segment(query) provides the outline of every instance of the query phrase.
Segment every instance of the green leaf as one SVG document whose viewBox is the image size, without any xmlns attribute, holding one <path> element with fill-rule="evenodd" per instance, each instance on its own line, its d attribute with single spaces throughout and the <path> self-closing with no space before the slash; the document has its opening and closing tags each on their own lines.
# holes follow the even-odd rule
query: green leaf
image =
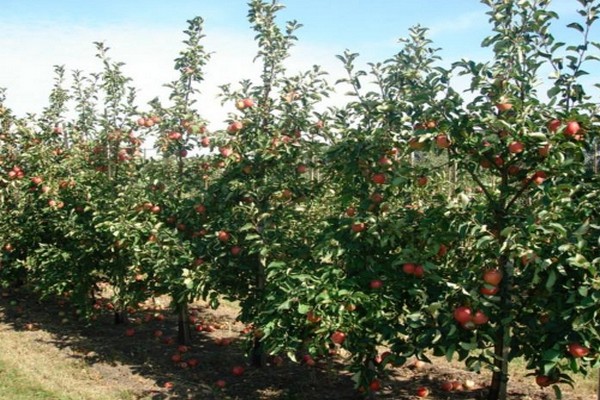
<svg viewBox="0 0 600 400">
<path fill-rule="evenodd" d="M 554 285 L 556 282 L 557 276 L 555 270 L 550 270 L 548 278 L 545 285 L 546 289 L 551 290 Z"/>
<path fill-rule="evenodd" d="M 567 25 L 568 28 L 574 29 L 582 33 L 584 32 L 584 28 L 581 24 L 574 22 Z"/>
</svg>

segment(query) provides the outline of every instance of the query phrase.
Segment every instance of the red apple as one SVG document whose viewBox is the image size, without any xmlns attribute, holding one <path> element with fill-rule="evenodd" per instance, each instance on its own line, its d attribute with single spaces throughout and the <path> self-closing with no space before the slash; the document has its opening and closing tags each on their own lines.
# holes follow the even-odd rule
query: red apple
<svg viewBox="0 0 600 400">
<path fill-rule="evenodd" d="M 427 185 L 428 181 L 428 178 L 425 176 L 419 176 L 417 179 L 417 185 L 419 186 L 423 186 Z"/>
<path fill-rule="evenodd" d="M 233 256 L 237 256 L 242 252 L 242 248 L 239 246 L 233 246 L 232 248 L 231 246 L 230 252 Z"/>
<path fill-rule="evenodd" d="M 442 391 L 447 392 L 449 392 L 453 390 L 454 388 L 454 386 L 452 382 L 450 381 L 444 381 L 441 385 L 440 387 Z"/>
<path fill-rule="evenodd" d="M 244 374 L 245 370 L 246 369 L 242 366 L 241 366 L 237 365 L 239 366 L 234 366 L 231 371 L 234 376 L 240 376 Z"/>
<path fill-rule="evenodd" d="M 228 133 L 233 134 L 237 133 L 238 132 L 242 129 L 243 129 L 243 123 L 239 121 L 234 121 L 228 126 L 227 131 Z"/>
<path fill-rule="evenodd" d="M 222 379 L 218 379 L 220 380 L 215 381 L 215 387 L 219 388 L 220 389 L 224 388 L 226 385 L 226 381 Z"/>
<path fill-rule="evenodd" d="M 487 296 L 491 296 L 496 294 L 499 292 L 499 288 L 497 286 L 485 285 L 487 286 L 482 286 L 480 289 L 480 293 Z"/>
<path fill-rule="evenodd" d="M 135 329 L 133 328 L 127 328 L 125 331 L 125 336 L 129 337 L 133 337 L 135 334 Z"/>
<path fill-rule="evenodd" d="M 202 137 L 200 142 L 202 147 L 209 147 L 210 145 L 210 138 L 205 136 L 203 137 Z"/>
<path fill-rule="evenodd" d="M 331 334 L 330 338 L 332 342 L 339 345 L 343 344 L 346 338 L 346 334 L 344 332 L 338 331 L 336 331 Z"/>
<path fill-rule="evenodd" d="M 552 146 L 548 143 L 543 146 L 539 147 L 538 148 L 537 150 L 539 155 L 542 157 L 547 157 L 549 153 L 551 147 Z"/>
<path fill-rule="evenodd" d="M 414 272 L 414 276 L 417 278 L 423 278 L 423 277 L 425 273 L 424 267 L 421 265 L 416 265 Z"/>
<path fill-rule="evenodd" d="M 513 105 L 510 103 L 506 102 L 502 102 L 497 104 L 496 103 L 496 108 L 497 108 L 499 112 L 504 112 L 509 110 L 512 109 Z"/>
<path fill-rule="evenodd" d="M 378 379 L 373 379 L 369 384 L 369 389 L 374 392 L 376 392 L 380 390 L 381 388 L 381 381 Z"/>
<path fill-rule="evenodd" d="M 548 130 L 551 132 L 557 132 L 562 123 L 561 121 L 557 119 L 552 119 L 554 120 L 549 121 L 547 125 Z"/>
<path fill-rule="evenodd" d="M 182 138 L 182 134 L 179 132 L 173 131 L 168 134 L 168 138 L 171 140 L 178 140 Z"/>
<path fill-rule="evenodd" d="M 424 398 L 428 396 L 429 395 L 429 391 L 427 388 L 423 387 L 419 387 L 416 392 L 417 397 Z"/>
<path fill-rule="evenodd" d="M 450 141 L 447 135 L 443 134 L 439 134 L 435 139 L 436 140 L 436 144 L 438 148 L 443 149 L 450 147 Z"/>
<path fill-rule="evenodd" d="M 412 263 L 405 263 L 403 266 L 403 272 L 410 275 L 413 275 L 415 272 L 416 265 Z"/>
<path fill-rule="evenodd" d="M 537 185 L 539 185 L 543 183 L 547 177 L 547 174 L 543 171 L 536 171 L 532 177 L 532 181 Z"/>
<path fill-rule="evenodd" d="M 348 207 L 346 210 L 346 215 L 349 217 L 354 217 L 356 214 L 356 209 L 353 207 Z"/>
<path fill-rule="evenodd" d="M 370 288 L 373 289 L 381 289 L 383 286 L 383 281 L 379 280 L 380 279 L 375 279 L 370 282 Z"/>
<path fill-rule="evenodd" d="M 517 154 L 523 152 L 525 147 L 523 143 L 516 141 L 515 142 L 511 142 L 508 147 L 509 152 L 513 154 Z"/>
<path fill-rule="evenodd" d="M 463 306 L 456 308 L 453 313 L 454 319 L 458 322 L 462 324 L 464 324 L 471 321 L 472 314 L 472 310 L 469 307 Z"/>
<path fill-rule="evenodd" d="M 489 321 L 489 317 L 487 317 L 481 310 L 477 310 L 472 317 L 471 321 L 475 324 L 477 325 L 481 325 L 485 324 Z"/>
<path fill-rule="evenodd" d="M 584 357 L 588 355 L 590 351 L 589 349 L 583 346 L 578 343 L 570 343 L 568 346 L 568 350 L 571 355 L 576 358 L 579 358 Z"/>
<path fill-rule="evenodd" d="M 217 233 L 217 237 L 219 241 L 224 242 L 225 242 L 229 241 L 230 237 L 230 235 L 227 231 L 223 230 L 222 230 L 218 232 Z"/>
<path fill-rule="evenodd" d="M 351 226 L 351 230 L 356 233 L 358 233 L 364 231 L 366 228 L 366 224 L 361 222 L 357 223 L 353 223 Z"/>
<path fill-rule="evenodd" d="M 386 182 L 386 178 L 385 174 L 381 173 L 377 173 L 372 176 L 371 179 L 372 182 L 378 184 L 385 184 Z"/>
<path fill-rule="evenodd" d="M 545 387 L 550 386 L 553 382 L 553 381 L 550 377 L 543 375 L 538 375 L 540 376 L 536 376 L 535 380 L 537 385 L 538 385 L 541 387 Z"/>
<path fill-rule="evenodd" d="M 580 131 L 580 126 L 578 122 L 574 121 L 568 121 L 565 128 L 564 133 L 566 136 L 573 137 Z"/>
<path fill-rule="evenodd" d="M 501 281 L 503 277 L 503 275 L 501 271 L 497 269 L 493 268 L 494 269 L 489 269 L 484 272 L 483 277 L 484 282 L 485 282 L 493 286 L 498 286 Z"/>
</svg>

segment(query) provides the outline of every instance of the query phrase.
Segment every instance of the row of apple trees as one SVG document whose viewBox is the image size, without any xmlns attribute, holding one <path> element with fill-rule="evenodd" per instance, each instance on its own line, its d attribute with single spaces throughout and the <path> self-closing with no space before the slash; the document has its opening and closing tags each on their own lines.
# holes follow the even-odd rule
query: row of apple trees
<svg viewBox="0 0 600 400">
<path fill-rule="evenodd" d="M 492 32 L 482 43 L 493 54 L 487 62 L 461 60 L 445 67 L 423 27 L 414 26 L 397 54 L 362 71 L 356 64 L 358 54 L 347 51 L 339 57 L 347 72 L 337 86 L 349 91 L 347 104 L 323 111 L 319 102 L 333 91 L 320 67 L 290 75 L 285 67 L 300 24 L 292 20 L 282 27 L 277 22 L 279 3 L 251 0 L 248 17 L 258 45 L 259 79 L 222 87 L 222 103 L 232 110 L 223 130 L 209 133 L 195 103 L 210 58 L 202 43 L 202 18 L 190 20 L 183 49 L 174 63 L 179 77 L 167 85 L 172 93 L 166 102 L 155 98 L 143 112 L 135 105 L 135 89 L 101 42 L 96 44 L 102 72 L 88 75 L 75 71 L 67 90 L 64 68 L 58 67 L 48 107 L 39 116 L 15 117 L 0 96 L 1 281 L 3 285 L 27 284 L 42 295 L 67 295 L 85 318 L 92 317 L 109 293 L 117 322 L 126 322 L 127 310 L 154 296 L 170 295 L 179 320 L 179 341 L 191 342 L 187 305 L 202 297 L 216 307 L 221 297 L 240 302 L 240 320 L 254 326 L 248 340 L 252 364 L 263 365 L 267 356 L 283 354 L 309 365 L 338 353 L 347 359 L 360 391 L 371 395 L 383 386 L 388 367 L 403 364 L 410 356 L 425 359 L 431 354 L 464 360 L 469 368 L 494 370 L 488 399 L 506 399 L 509 361 L 521 356 L 541 387 L 572 382 L 569 373 L 585 373 L 600 366 L 599 185 L 595 170 L 599 107 L 586 69 L 594 68 L 600 45 L 588 39 L 600 10 L 597 0 L 579 0 L 581 21 L 568 25 L 582 40 L 570 46 L 555 39 L 552 26 L 558 18 L 547 0 L 525 1 L 484 0 Z M 144 141 L 151 137 L 160 159 L 143 158 Z M 455 91 L 457 77 L 470 86 L 466 92 Z"/>
</svg>

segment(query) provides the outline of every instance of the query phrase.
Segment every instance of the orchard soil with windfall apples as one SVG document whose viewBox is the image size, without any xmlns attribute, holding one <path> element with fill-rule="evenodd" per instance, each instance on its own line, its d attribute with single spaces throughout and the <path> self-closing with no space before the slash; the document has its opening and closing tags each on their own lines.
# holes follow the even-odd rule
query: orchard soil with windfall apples
<svg viewBox="0 0 600 400">
<path fill-rule="evenodd" d="M 45 354 L 44 349 L 54 350 L 61 361 L 81 363 L 86 376 L 94 376 L 93 382 L 82 379 L 82 385 L 96 384 L 126 390 L 133 399 L 183 399 L 288 400 L 365 399 L 353 386 L 351 376 L 343 371 L 344 355 L 339 354 L 331 359 L 319 361 L 313 366 L 293 362 L 284 358 L 271 358 L 264 368 L 251 367 L 244 352 L 245 326 L 236 321 L 237 309 L 232 305 L 222 305 L 215 311 L 203 303 L 192 304 L 190 311 L 193 327 L 193 344 L 185 349 L 176 344 L 177 326 L 176 316 L 168 309 L 168 299 L 159 299 L 130 314 L 128 325 L 116 325 L 109 305 L 88 327 L 77 320 L 77 315 L 67 301 L 55 300 L 41 301 L 23 289 L 0 291 L 0 341 L 5 342 L 10 337 L 11 345 L 33 348 L 35 354 Z M 381 390 L 372 397 L 378 399 L 417 399 L 418 388 L 427 388 L 429 392 L 427 399 L 437 400 L 468 399 L 485 399 L 490 375 L 467 372 L 457 363 L 448 363 L 443 359 L 436 359 L 433 364 L 411 361 L 402 366 L 388 367 L 389 376 L 381 383 Z M 514 374 L 509 383 L 509 399 L 514 400 L 547 400 L 555 398 L 552 388 L 541 389 L 534 383 L 534 377 Z M 574 400 L 595 400 L 595 393 L 563 387 L 564 398 Z M 462 384 L 462 390 L 443 391 L 442 386 L 445 381 Z"/>
</svg>

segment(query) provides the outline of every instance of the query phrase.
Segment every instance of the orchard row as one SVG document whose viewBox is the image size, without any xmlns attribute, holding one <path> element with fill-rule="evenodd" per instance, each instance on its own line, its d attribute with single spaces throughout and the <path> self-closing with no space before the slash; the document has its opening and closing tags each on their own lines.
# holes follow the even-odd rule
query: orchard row
<svg viewBox="0 0 600 400">
<path fill-rule="evenodd" d="M 508 361 L 522 356 L 541 387 L 571 381 L 569 373 L 585 373 L 600 365 L 599 186 L 597 163 L 598 106 L 579 81 L 598 56 L 584 52 L 599 47 L 587 38 L 600 7 L 596 1 L 582 1 L 583 25 L 575 22 L 569 26 L 583 35 L 581 47 L 561 45 L 550 33 L 556 14 L 543 2 L 486 1 L 494 34 L 483 41 L 495 54 L 487 64 L 461 60 L 444 69 L 423 27 L 413 27 L 398 54 L 364 72 L 355 67 L 356 54 L 347 52 L 339 57 L 349 75 L 340 81 L 355 92 L 346 104 L 317 113 L 320 101 L 332 91 L 321 68 L 290 76 L 283 66 L 298 26 L 289 22 L 283 30 L 275 22 L 279 4 L 251 0 L 249 20 L 257 36 L 262 73 L 260 82 L 223 87 L 223 102 L 233 110 L 221 131 L 210 132 L 193 99 L 203 80 L 202 67 L 211 59 L 202 44 L 202 18 L 189 21 L 186 45 L 174 63 L 180 77 L 167 85 L 172 92 L 167 105 L 157 99 L 141 112 L 120 63 L 111 60 L 103 44 L 96 44 L 104 69 L 96 75 L 75 74 L 72 88 L 65 88 L 65 68 L 58 67 L 49 105 L 39 117 L 18 118 L 10 112 L 2 95 L 0 114 L 0 227 L 2 285 L 26 284 L 45 296 L 67 296 L 86 319 L 96 312 L 101 287 L 109 286 L 118 321 L 125 322 L 127 309 L 155 296 L 169 294 L 179 315 L 179 343 L 190 344 L 188 304 L 202 297 L 216 307 L 221 297 L 240 302 L 240 320 L 255 327 L 247 336 L 251 361 L 259 366 L 268 355 L 286 356 L 303 363 L 342 348 L 361 392 L 374 394 L 385 380 L 387 365 L 397 365 L 414 356 L 425 360 L 430 354 L 463 360 L 470 369 L 493 368 L 489 399 L 505 398 Z M 469 97 L 452 88 L 453 77 L 463 75 L 471 78 Z M 142 144 L 151 137 L 161 156 L 158 160 L 142 158 Z M 373 79 L 379 85 L 377 93 L 360 91 L 365 79 Z M 537 89 L 541 80 L 550 88 L 545 101 Z M 553 79 L 542 77 L 544 65 L 556 71 Z"/>
</svg>

